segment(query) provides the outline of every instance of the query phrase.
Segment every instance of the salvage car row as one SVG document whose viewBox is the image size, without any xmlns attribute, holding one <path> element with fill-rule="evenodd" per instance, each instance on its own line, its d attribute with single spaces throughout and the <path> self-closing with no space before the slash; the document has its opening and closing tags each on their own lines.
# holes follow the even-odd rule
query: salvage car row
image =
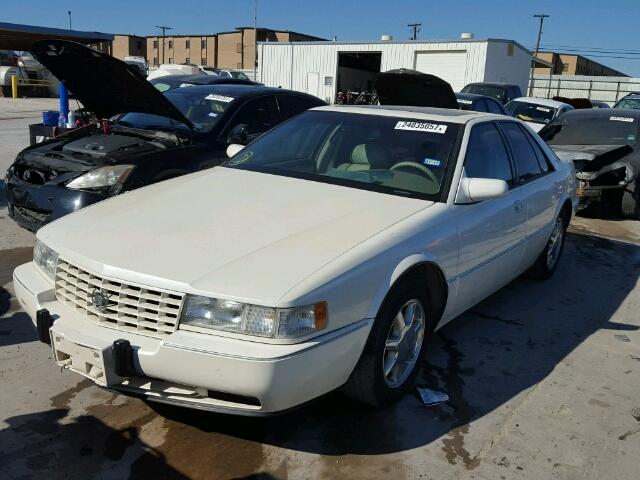
<svg viewBox="0 0 640 480">
<path fill-rule="evenodd" d="M 164 94 L 125 72 L 120 75 L 112 57 L 100 57 L 65 42 L 40 43 L 48 67 L 91 109 L 113 119 L 26 150 L 10 171 L 6 182 L 15 218 L 19 195 L 44 204 L 72 192 L 70 202 L 89 203 L 127 191 L 39 228 L 33 260 L 14 271 L 15 296 L 34 322 L 40 339 L 51 346 L 56 363 L 113 390 L 171 404 L 246 415 L 263 415 L 287 410 L 338 388 L 369 405 L 385 406 L 399 399 L 411 388 L 432 333 L 525 271 L 538 281 L 550 278 L 559 263 L 567 227 L 577 204 L 575 162 L 587 155 L 604 168 L 602 157 L 613 158 L 612 171 L 617 172 L 638 128 L 638 117 L 613 112 L 608 120 L 611 136 L 596 139 L 617 146 L 576 152 L 565 142 L 574 140 L 570 112 L 555 119 L 537 135 L 525 121 L 509 116 L 456 109 L 456 97 L 448 84 L 430 75 L 410 77 L 418 93 L 407 101 L 425 104 L 424 92 L 442 109 L 405 104 L 407 91 L 393 83 L 402 73 L 386 75 L 390 88 L 380 92 L 381 106 L 323 106 L 320 100 L 295 92 L 248 85 L 200 85 L 169 90 Z M 82 74 L 114 78 L 96 97 L 94 89 L 61 74 L 70 54 Z M 156 164 L 172 165 L 183 168 L 169 179 L 160 177 Z M 146 169 L 152 185 L 128 183 Z M 242 115 L 243 105 L 268 98 L 262 106 Z M 226 148 L 231 157 L 222 163 L 219 152 Z M 568 154 L 553 153 L 560 144 Z"/>
</svg>

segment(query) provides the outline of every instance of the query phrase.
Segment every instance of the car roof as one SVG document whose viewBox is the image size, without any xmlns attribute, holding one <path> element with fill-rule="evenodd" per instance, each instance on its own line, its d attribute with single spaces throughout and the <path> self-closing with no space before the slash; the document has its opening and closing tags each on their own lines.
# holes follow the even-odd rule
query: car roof
<svg viewBox="0 0 640 480">
<path fill-rule="evenodd" d="M 463 124 L 475 119 L 484 118 L 490 119 L 495 118 L 504 119 L 504 115 L 493 114 L 489 113 L 466 110 L 459 110 L 428 107 L 364 105 L 353 106 L 337 105 L 330 105 L 328 106 L 316 107 L 311 110 L 318 111 L 330 111 L 334 112 L 396 117 L 406 116 L 412 119 L 418 119 Z"/>
<path fill-rule="evenodd" d="M 529 103 L 544 106 L 555 108 L 558 108 L 566 105 L 570 106 L 569 104 L 550 99 L 546 99 L 534 97 L 519 97 L 512 100 L 512 101 L 516 101 Z"/>
<path fill-rule="evenodd" d="M 497 86 L 502 87 L 511 87 L 516 86 L 518 85 L 508 83 L 494 82 L 474 82 L 466 85 L 466 86 L 479 85 Z"/>
<path fill-rule="evenodd" d="M 171 94 L 204 93 L 202 94 L 214 93 L 235 97 L 264 94 L 279 94 L 286 93 L 309 97 L 310 95 L 300 92 L 278 88 L 268 87 L 261 85 L 233 84 L 213 84 L 211 85 L 191 85 L 167 91 L 166 93 Z"/>
<path fill-rule="evenodd" d="M 565 113 L 559 118 L 568 119 L 572 119 L 576 117 L 602 118 L 608 120 L 611 116 L 631 117 L 640 120 L 640 109 L 610 108 L 607 109 L 577 109 Z"/>
</svg>

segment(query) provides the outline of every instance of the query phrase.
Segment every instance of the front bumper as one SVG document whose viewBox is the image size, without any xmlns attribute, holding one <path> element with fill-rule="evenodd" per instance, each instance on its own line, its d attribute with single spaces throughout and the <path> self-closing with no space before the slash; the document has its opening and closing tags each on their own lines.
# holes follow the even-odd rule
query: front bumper
<svg viewBox="0 0 640 480">
<path fill-rule="evenodd" d="M 583 208 L 593 202 L 599 202 L 604 200 L 606 195 L 618 192 L 622 193 L 628 186 L 627 182 L 613 185 L 594 185 L 589 182 L 590 181 L 578 179 L 576 185 L 576 194 L 579 204 L 579 208 Z"/>
<path fill-rule="evenodd" d="M 8 204 L 9 215 L 22 227 L 35 232 L 41 227 L 50 222 L 82 208 L 108 198 L 106 195 L 68 189 L 64 185 L 54 184 L 37 185 L 28 183 L 10 175 L 5 185 Z"/>
<path fill-rule="evenodd" d="M 336 389 L 346 382 L 362 352 L 373 321 L 366 319 L 302 343 L 286 345 L 261 343 L 179 330 L 161 339 L 153 338 L 100 326 L 58 302 L 51 284 L 31 262 L 14 270 L 14 287 L 21 306 L 35 322 L 37 310 L 48 309 L 54 322 L 50 330 L 54 355 L 58 364 L 82 374 L 103 386 L 123 393 L 161 402 L 201 409 L 248 415 L 266 415 L 289 409 Z M 114 371 L 112 350 L 113 342 L 119 339 L 128 340 L 134 349 L 133 364 L 140 375 L 127 378 L 117 376 Z"/>
</svg>

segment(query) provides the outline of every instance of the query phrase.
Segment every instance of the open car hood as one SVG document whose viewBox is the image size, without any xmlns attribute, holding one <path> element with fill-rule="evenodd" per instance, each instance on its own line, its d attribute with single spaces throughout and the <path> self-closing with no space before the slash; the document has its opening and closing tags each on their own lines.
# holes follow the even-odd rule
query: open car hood
<svg viewBox="0 0 640 480">
<path fill-rule="evenodd" d="M 633 152 L 633 148 L 627 145 L 549 145 L 559 158 L 565 160 L 581 160 L 585 161 L 602 160 L 606 163 L 611 163 L 620 159 Z"/>
<path fill-rule="evenodd" d="M 459 109 L 456 98 L 450 84 L 436 76 L 408 69 L 397 69 L 380 73 L 377 78 L 375 87 L 381 105 L 391 105 L 414 106 Z"/>
<path fill-rule="evenodd" d="M 31 51 L 35 58 L 49 70 L 59 80 L 64 83 L 69 90 L 84 106 L 100 118 L 109 118 L 120 113 L 135 112 L 152 114 L 171 118 L 185 124 L 190 128 L 194 128 L 190 121 L 163 95 L 138 73 L 137 69 L 111 56 L 75 42 L 60 40 L 43 40 L 33 44 Z"/>
</svg>

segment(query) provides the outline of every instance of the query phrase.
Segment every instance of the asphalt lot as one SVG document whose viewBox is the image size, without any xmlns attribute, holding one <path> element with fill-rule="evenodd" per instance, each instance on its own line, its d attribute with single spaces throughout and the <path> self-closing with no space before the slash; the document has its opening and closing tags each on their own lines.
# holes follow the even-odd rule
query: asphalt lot
<svg viewBox="0 0 640 480">
<path fill-rule="evenodd" d="M 558 271 L 550 281 L 540 284 L 525 278 L 518 279 L 439 331 L 429 344 L 429 354 L 417 384 L 447 391 L 451 398 L 447 405 L 425 409 L 414 395 L 384 411 L 372 411 L 336 393 L 284 416 L 263 419 L 243 418 L 158 406 L 105 391 L 54 365 L 48 347 L 38 342 L 30 322 L 13 297 L 12 268 L 31 259 L 34 236 L 17 228 L 7 216 L 5 197 L 0 193 L 0 454 L 1 478 L 200 478 L 313 479 L 317 478 L 478 479 L 637 479 L 640 439 L 640 222 L 584 217 L 574 218 Z M 0 139 L 2 162 L 26 143 L 26 123 L 43 108 L 34 102 L 11 103 L 15 116 L 0 108 Z M 20 139 L 12 137 L 23 129 Z"/>
</svg>

